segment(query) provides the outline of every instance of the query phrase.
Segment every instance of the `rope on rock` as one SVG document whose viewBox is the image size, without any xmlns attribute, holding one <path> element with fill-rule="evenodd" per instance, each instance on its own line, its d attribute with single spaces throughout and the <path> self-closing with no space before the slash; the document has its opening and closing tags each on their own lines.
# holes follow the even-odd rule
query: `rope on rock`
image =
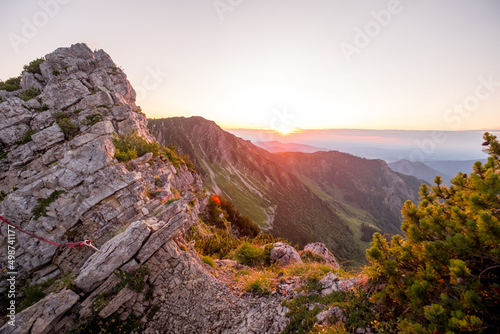
<svg viewBox="0 0 500 334">
<path fill-rule="evenodd" d="M 0 215 L 0 220 L 5 223 L 26 234 L 32 237 L 49 244 L 55 245 L 59 247 L 66 247 L 70 248 L 74 247 L 79 248 L 83 246 L 87 246 L 95 250 L 96 251 L 100 252 L 100 250 L 96 248 L 96 247 L 92 245 L 92 239 L 86 240 L 80 242 L 72 243 L 61 243 L 53 242 L 26 231 L 14 225 L 5 219 L 1 216 Z"/>
</svg>

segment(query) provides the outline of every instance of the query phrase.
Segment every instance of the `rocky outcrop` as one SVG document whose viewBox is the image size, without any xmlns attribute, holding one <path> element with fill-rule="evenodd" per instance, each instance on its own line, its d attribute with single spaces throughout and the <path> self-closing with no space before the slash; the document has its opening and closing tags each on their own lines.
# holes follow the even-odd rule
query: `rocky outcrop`
<svg viewBox="0 0 500 334">
<path fill-rule="evenodd" d="M 53 293 L 49 295 L 42 300 L 23 311 L 17 315 L 15 320 L 16 326 L 12 326 L 6 323 L 0 330 L 0 333 L 21 334 L 29 333 L 34 334 L 45 334 L 57 332 L 56 325 L 61 316 L 75 305 L 79 299 L 79 296 L 73 291 L 64 289 L 57 293 Z"/>
<path fill-rule="evenodd" d="M 122 233 L 105 243 L 99 252 L 93 254 L 84 265 L 75 281 L 76 286 L 86 292 L 90 291 L 101 283 L 116 269 L 129 260 L 141 247 L 143 242 L 149 235 L 149 229 L 144 221 L 136 221 L 129 226 L 126 231 Z"/>
<path fill-rule="evenodd" d="M 85 44 L 77 44 L 67 48 L 61 48 L 46 56 L 40 67 L 41 74 L 23 72 L 21 90 L 40 89 L 40 95 L 28 101 L 20 99 L 21 92 L 0 91 L 0 150 L 1 191 L 0 214 L 14 224 L 41 237 L 63 244 L 91 239 L 100 252 L 88 247 L 61 247 L 43 242 L 20 232 L 16 234 L 18 285 L 25 286 L 54 280 L 58 282 L 49 288 L 53 293 L 16 315 L 16 333 L 64 333 L 72 329 L 83 331 L 96 320 L 102 328 L 112 332 L 117 324 L 140 328 L 146 333 L 279 333 L 289 321 L 282 303 L 284 295 L 278 292 L 270 296 L 234 293 L 226 283 L 216 277 L 200 260 L 192 244 L 186 242 L 183 237 L 191 226 L 199 223 L 199 215 L 207 203 L 201 178 L 183 165 L 175 167 L 164 157 L 147 154 L 127 163 L 120 163 L 115 158 L 114 134 L 126 134 L 133 131 L 150 143 L 155 140 L 147 128 L 147 120 L 135 104 L 135 93 L 122 71 L 103 50 L 92 52 Z M 277 243 L 273 255 L 282 265 L 301 261 L 294 247 Z M 279 286 L 288 295 L 294 294 L 301 281 L 293 278 Z M 12 328 L 5 324 L 0 331 L 10 333 Z M 63 276 L 66 280 L 73 277 L 72 284 L 61 284 Z M 0 225 L 2 235 L 7 235 L 5 225 Z M 2 280 L 0 288 L 4 292 L 6 281 Z M 6 239 L 1 239 L 0 246 L 5 247 Z"/>
<path fill-rule="evenodd" d="M 296 250 L 291 246 L 287 244 L 282 242 L 274 243 L 274 247 L 272 248 L 270 256 L 272 261 L 274 262 L 279 260 L 280 267 L 285 267 L 291 264 L 296 263 L 302 263 L 300 256 Z"/>
<path fill-rule="evenodd" d="M 338 319 L 345 320 L 345 318 L 344 314 L 342 310 L 339 306 L 334 306 L 330 308 L 321 312 L 316 315 L 317 323 L 321 325 L 327 323 L 329 319 L 333 318 Z"/>
<path fill-rule="evenodd" d="M 321 256 L 325 261 L 327 263 L 331 265 L 335 268 L 339 268 L 339 264 L 337 262 L 334 256 L 328 249 L 325 244 L 317 242 L 315 243 L 311 243 L 307 244 L 304 248 L 304 251 L 308 250 Z"/>
<path fill-rule="evenodd" d="M 135 94 L 124 74 L 103 50 L 92 52 L 85 44 L 76 44 L 69 48 L 61 48 L 48 55 L 40 66 L 41 74 L 23 73 L 22 89 L 37 88 L 42 91 L 39 96 L 28 101 L 20 100 L 15 93 L 2 92 L 5 99 L 0 105 L 0 148 L 7 158 L 0 159 L 0 170 L 2 177 L 0 189 L 6 196 L 0 204 L 0 212 L 13 223 L 46 239 L 58 241 L 77 241 L 92 238 L 97 245 L 102 245 L 118 230 L 131 219 L 144 217 L 142 206 L 159 206 L 160 200 L 151 200 L 145 195 L 146 181 L 154 184 L 154 175 L 164 177 L 163 197 L 174 197 L 175 186 L 186 187 L 185 193 L 194 188 L 200 189 L 199 182 L 193 176 L 185 177 L 180 175 L 191 174 L 184 169 L 177 170 L 169 164 L 157 164 L 157 168 L 146 172 L 139 166 L 141 162 L 129 169 L 113 160 L 114 146 L 111 139 L 113 133 L 125 133 L 134 130 L 150 142 L 154 140 L 147 128 L 147 122 L 134 103 Z M 18 258 L 20 278 L 25 279 L 33 272 L 54 261 L 65 272 L 78 273 L 82 264 L 93 253 L 89 248 L 78 252 L 73 249 L 62 250 L 19 233 L 17 242 L 24 247 Z M 51 203 L 42 209 L 47 212 L 35 220 L 31 213 L 38 203 L 56 191 L 62 193 Z M 92 96 L 105 94 L 109 99 L 98 98 L 94 104 L 89 102 Z M 23 138 L 30 131 L 32 140 L 24 143 Z"/>
<path fill-rule="evenodd" d="M 346 279 L 338 276 L 331 272 L 329 272 L 326 276 L 322 278 L 319 282 L 322 288 L 321 293 L 323 295 L 328 295 L 335 291 L 345 291 L 354 288 L 359 279 L 357 278 Z"/>
</svg>

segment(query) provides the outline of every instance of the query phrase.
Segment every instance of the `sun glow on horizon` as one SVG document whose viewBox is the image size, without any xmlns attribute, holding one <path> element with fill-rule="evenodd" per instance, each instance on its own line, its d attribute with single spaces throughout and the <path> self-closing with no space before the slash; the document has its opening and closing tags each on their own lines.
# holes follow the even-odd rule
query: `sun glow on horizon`
<svg viewBox="0 0 500 334">
<path fill-rule="evenodd" d="M 288 135 L 300 132 L 298 128 L 294 127 L 290 127 L 284 126 L 280 128 L 273 130 L 282 136 L 288 136 Z"/>
</svg>

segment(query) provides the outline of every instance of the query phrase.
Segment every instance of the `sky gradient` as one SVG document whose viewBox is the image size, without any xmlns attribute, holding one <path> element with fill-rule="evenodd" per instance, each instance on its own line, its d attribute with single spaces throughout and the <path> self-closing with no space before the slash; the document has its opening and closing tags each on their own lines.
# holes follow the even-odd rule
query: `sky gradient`
<svg viewBox="0 0 500 334">
<path fill-rule="evenodd" d="M 138 94 L 138 103 L 150 118 L 199 115 L 215 121 L 224 128 L 256 128 L 280 130 L 331 128 L 425 130 L 461 130 L 500 129 L 500 1 L 492 0 L 392 1 L 270 0 L 216 0 L 108 1 L 42 0 L 38 1 L 1 1 L 0 6 L 0 43 L 2 51 L 1 80 L 18 75 L 23 65 L 62 46 L 84 41 L 93 49 L 104 49 L 125 71 Z"/>
</svg>

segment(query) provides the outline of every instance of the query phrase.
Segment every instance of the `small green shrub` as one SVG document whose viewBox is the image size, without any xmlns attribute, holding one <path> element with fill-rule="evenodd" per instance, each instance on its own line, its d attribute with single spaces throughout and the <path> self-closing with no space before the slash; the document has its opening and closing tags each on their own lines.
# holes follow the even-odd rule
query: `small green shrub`
<svg viewBox="0 0 500 334">
<path fill-rule="evenodd" d="M 75 278 L 76 277 L 69 273 L 68 274 L 64 274 L 56 284 L 57 289 L 64 289 L 62 288 L 70 289 L 72 288 L 73 282 Z"/>
<path fill-rule="evenodd" d="M 86 116 L 86 118 L 85 122 L 87 125 L 91 126 L 103 120 L 103 116 L 101 114 L 97 113 L 95 114 L 94 114 Z"/>
<path fill-rule="evenodd" d="M 195 197 L 194 199 L 191 200 L 188 204 L 189 207 L 192 208 L 196 205 L 197 201 Z"/>
<path fill-rule="evenodd" d="M 136 159 L 138 156 L 137 157 L 137 152 L 135 148 L 129 150 L 125 152 L 120 151 L 118 148 L 116 148 L 114 158 L 121 162 L 124 162 Z"/>
<path fill-rule="evenodd" d="M 42 111 L 46 111 L 49 110 L 49 106 L 47 104 L 43 104 L 38 110 L 44 112 Z"/>
<path fill-rule="evenodd" d="M 310 334 L 347 334 L 351 333 L 346 329 L 345 324 L 341 321 L 340 320 L 333 324 L 320 325 L 316 324 L 314 326 L 309 333 Z"/>
<path fill-rule="evenodd" d="M 94 311 L 99 312 L 107 306 L 110 300 L 109 299 L 105 294 L 101 293 L 95 298 L 92 304 L 92 307 Z"/>
<path fill-rule="evenodd" d="M 68 334 L 104 334 L 119 333 L 123 334 L 128 333 L 141 333 L 142 325 L 139 317 L 132 313 L 125 320 L 121 319 L 120 314 L 116 312 L 105 319 L 97 316 L 90 316 L 85 322 L 66 332 Z"/>
<path fill-rule="evenodd" d="M 74 137 L 75 135 L 79 133 L 80 130 L 79 127 L 70 121 L 69 118 L 63 118 L 56 124 L 58 124 L 64 134 L 66 139 L 70 139 Z"/>
<path fill-rule="evenodd" d="M 232 226 L 236 227 L 241 234 L 248 237 L 252 238 L 258 235 L 261 229 L 247 216 L 241 214 L 232 201 L 222 197 L 218 198 L 219 204 L 214 199 L 214 197 L 210 197 L 208 205 L 210 224 L 218 226 L 220 229 L 221 225 L 220 211 L 222 210 L 227 220 L 231 222 Z"/>
<path fill-rule="evenodd" d="M 8 151 L 6 151 L 0 150 L 0 160 L 3 159 L 5 159 L 7 157 L 8 153 Z"/>
<path fill-rule="evenodd" d="M 155 185 L 156 187 L 160 187 L 164 185 L 163 181 L 161 180 L 159 176 L 156 176 L 154 177 L 155 181 Z"/>
<path fill-rule="evenodd" d="M 266 277 L 263 275 L 256 275 L 256 276 L 249 279 L 246 283 L 244 287 L 245 290 L 249 292 L 255 293 L 261 295 L 270 295 L 274 287 L 270 280 Z"/>
<path fill-rule="evenodd" d="M 115 274 L 120 280 L 118 287 L 120 290 L 126 286 L 127 286 L 132 290 L 136 292 L 142 292 L 146 285 L 145 280 L 148 275 L 150 275 L 150 272 L 147 266 L 148 265 L 144 265 L 131 272 L 124 272 L 119 269 L 114 272 Z"/>
<path fill-rule="evenodd" d="M 30 286 L 23 287 L 19 290 L 25 296 L 20 299 L 19 307 L 17 311 L 21 311 L 27 308 L 36 303 L 45 297 L 44 291 L 49 287 L 54 284 L 54 280 L 51 279 L 43 283 Z"/>
<path fill-rule="evenodd" d="M 202 256 L 201 258 L 202 262 L 212 267 L 213 268 L 217 268 L 217 267 L 213 259 L 209 256 Z"/>
<path fill-rule="evenodd" d="M 41 94 L 41 91 L 39 89 L 33 88 L 32 89 L 28 89 L 21 92 L 20 98 L 24 101 L 28 101 L 36 97 Z"/>
<path fill-rule="evenodd" d="M 146 196 L 151 199 L 156 198 L 161 192 L 161 191 L 154 189 L 146 188 L 145 193 Z"/>
<path fill-rule="evenodd" d="M 73 112 L 73 114 L 78 114 L 82 111 L 84 110 L 82 109 L 75 109 Z"/>
<path fill-rule="evenodd" d="M 236 275 L 241 276 L 248 275 L 250 274 L 250 270 L 248 269 L 243 269 L 239 270 L 236 274 Z"/>
<path fill-rule="evenodd" d="M 165 204 L 166 205 L 168 205 L 172 203 L 181 199 L 182 198 L 172 198 L 168 200 L 167 201 Z"/>
<path fill-rule="evenodd" d="M 46 216 L 47 211 L 47 207 L 58 198 L 61 194 L 65 193 L 65 191 L 63 190 L 58 190 L 51 193 L 48 198 L 44 199 L 37 199 L 38 203 L 32 210 L 33 218 L 36 220 L 42 216 Z"/>
<path fill-rule="evenodd" d="M 300 251 L 299 254 L 301 258 L 304 262 L 313 262 L 324 263 L 326 262 L 323 256 L 320 255 L 316 253 L 312 252 L 308 250 L 302 250 L 304 251 Z"/>
<path fill-rule="evenodd" d="M 160 310 L 160 306 L 158 305 L 153 305 L 149 311 L 148 312 L 146 316 L 147 319 L 152 319 L 156 313 Z"/>
<path fill-rule="evenodd" d="M 42 63 L 46 60 L 42 57 L 43 58 L 38 58 L 32 61 L 27 65 L 24 65 L 23 69 L 27 72 L 41 74 L 40 65 Z"/>
<path fill-rule="evenodd" d="M 52 72 L 53 75 L 55 76 L 59 76 L 60 74 L 60 72 L 59 71 L 54 69 Z"/>
<path fill-rule="evenodd" d="M 21 81 L 21 76 L 17 76 L 19 77 L 10 78 L 5 81 L 6 82 L 0 81 L 0 90 L 5 90 L 10 92 L 15 91 L 21 89 L 20 83 Z"/>
<path fill-rule="evenodd" d="M 192 161 L 189 155 L 187 154 L 185 154 L 180 157 L 180 158 L 184 163 L 188 169 L 188 170 L 192 172 L 196 172 L 196 168 L 194 163 Z"/>
<path fill-rule="evenodd" d="M 225 230 L 216 230 L 216 232 L 209 237 L 202 238 L 195 241 L 195 248 L 198 253 L 202 255 L 207 255 L 212 257 L 221 259 L 226 258 L 238 247 L 239 241 L 237 240 Z"/>
<path fill-rule="evenodd" d="M 61 121 L 62 119 L 67 118 L 69 117 L 68 113 L 64 112 L 56 112 L 53 116 L 53 117 L 56 121 L 57 122 Z"/>
<path fill-rule="evenodd" d="M 294 333 L 295 334 L 306 334 L 312 329 L 316 321 L 316 316 L 321 310 L 317 305 L 313 309 L 309 309 L 308 305 L 315 303 L 326 305 L 334 303 L 335 304 L 344 302 L 346 297 L 345 292 L 339 291 L 326 296 L 321 296 L 317 294 L 307 295 L 300 295 L 290 300 L 283 300 L 282 305 L 287 307 L 289 310 L 286 315 L 290 318 L 290 321 L 281 333 L 286 334 Z"/>
<path fill-rule="evenodd" d="M 243 242 L 239 248 L 235 250 L 234 256 L 235 260 L 244 265 L 253 266 L 263 265 L 265 262 L 265 258 L 266 258 L 264 250 L 262 248 L 254 246 L 247 242 Z"/>
<path fill-rule="evenodd" d="M 117 134 L 112 137 L 112 140 L 115 147 L 115 158 L 121 162 L 125 162 L 136 158 L 145 154 L 149 152 L 153 153 L 154 156 L 158 156 L 160 152 L 161 145 L 155 142 L 151 143 L 147 142 L 144 138 L 140 137 L 136 132 L 132 132 L 125 135 L 121 134 Z"/>
<path fill-rule="evenodd" d="M 32 135 L 36 133 L 36 131 L 32 130 L 28 130 L 23 136 L 21 140 L 17 141 L 16 142 L 17 145 L 22 145 L 27 143 L 31 141 L 32 141 Z"/>
<path fill-rule="evenodd" d="M 3 190 L 1 191 L 0 192 L 0 202 L 4 200 L 7 196 L 7 195 Z"/>
</svg>

